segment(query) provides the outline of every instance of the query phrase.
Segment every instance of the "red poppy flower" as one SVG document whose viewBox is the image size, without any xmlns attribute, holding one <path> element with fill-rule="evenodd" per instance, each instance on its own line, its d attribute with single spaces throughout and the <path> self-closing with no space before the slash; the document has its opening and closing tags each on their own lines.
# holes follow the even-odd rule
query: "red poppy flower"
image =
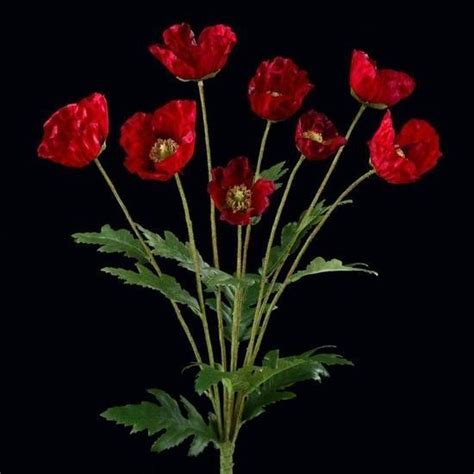
<svg viewBox="0 0 474 474">
<path fill-rule="evenodd" d="M 273 181 L 263 179 L 259 179 L 254 183 L 254 174 L 250 167 L 247 157 L 238 157 L 230 161 L 226 167 L 217 167 L 212 170 L 212 179 L 208 186 L 208 190 L 215 205 L 221 212 L 221 220 L 236 225 L 248 225 L 251 221 L 251 217 L 261 216 L 269 205 L 269 196 L 274 192 L 275 188 Z"/>
<path fill-rule="evenodd" d="M 373 107 L 378 108 L 384 108 L 393 106 L 403 99 L 411 95 L 415 87 L 415 80 L 407 74 L 403 72 L 387 69 L 382 69 L 378 70 L 375 62 L 363 51 L 353 50 L 350 74 L 350 84 L 352 93 L 358 101 L 367 103 Z"/>
<path fill-rule="evenodd" d="M 255 75 L 249 83 L 248 94 L 252 110 L 255 114 L 264 119 L 272 121 L 278 121 L 286 119 L 293 115 L 301 106 L 305 97 L 314 86 L 308 80 L 307 72 L 302 70 L 290 59 L 277 57 L 272 60 L 264 61 L 259 65 Z"/>
<path fill-rule="evenodd" d="M 338 149 L 346 143 L 346 139 L 338 133 L 334 125 L 327 116 L 314 110 L 311 110 L 300 117 L 297 124 L 295 136 L 296 145 L 299 151 L 309 160 L 323 160 L 336 153 Z"/>
<path fill-rule="evenodd" d="M 153 44 L 149 48 L 150 52 L 174 75 L 180 80 L 201 80 L 213 77 L 225 66 L 229 55 L 237 41 L 236 35 L 229 26 L 218 25 L 205 28 L 196 40 L 195 35 L 188 24 L 183 23 L 172 26 L 163 32 L 164 45 Z"/>
<path fill-rule="evenodd" d="M 108 135 L 108 112 L 106 98 L 97 92 L 78 102 L 67 105 L 58 110 L 45 122 L 43 137 L 37 151 L 40 157 L 66 166 L 78 168 L 84 167 L 97 158 L 102 150 Z"/>
<path fill-rule="evenodd" d="M 194 152 L 195 140 L 196 105 L 195 101 L 176 100 L 168 103 L 151 114 L 139 112 L 135 114 L 126 121 L 121 129 L 120 143 L 127 154 L 125 165 L 128 171 L 137 175 L 143 179 L 163 181 L 171 179 L 176 173 L 181 171 L 192 157 Z"/>
<path fill-rule="evenodd" d="M 371 163 L 378 175 L 391 184 L 403 184 L 415 181 L 434 167 L 441 156 L 438 134 L 432 126 L 424 120 L 412 119 L 405 124 L 396 136 L 390 111 L 387 111 L 379 128 L 369 142 L 370 156 Z"/>
</svg>

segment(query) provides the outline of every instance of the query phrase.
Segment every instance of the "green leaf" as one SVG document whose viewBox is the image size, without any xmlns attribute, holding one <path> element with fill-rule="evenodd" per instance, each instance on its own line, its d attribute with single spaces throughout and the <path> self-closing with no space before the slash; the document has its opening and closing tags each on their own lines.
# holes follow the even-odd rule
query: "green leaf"
<svg viewBox="0 0 474 474">
<path fill-rule="evenodd" d="M 375 271 L 369 270 L 365 264 L 357 263 L 344 265 L 339 259 L 332 259 L 327 261 L 321 257 L 317 257 L 311 261 L 305 270 L 294 273 L 289 282 L 295 282 L 306 276 L 320 273 L 331 272 L 339 272 L 343 271 L 345 272 L 354 271 L 363 272 L 375 275 L 379 275 Z"/>
<path fill-rule="evenodd" d="M 146 431 L 150 437 L 160 432 L 160 434 L 152 447 L 152 451 L 159 452 L 172 448 L 180 444 L 188 438 L 193 437 L 189 452 L 189 456 L 195 456 L 201 453 L 209 443 L 213 443 L 217 448 L 218 438 L 212 423 L 206 423 L 194 406 L 184 397 L 179 397 L 186 411 L 186 416 L 184 416 L 177 402 L 164 391 L 153 389 L 148 392 L 154 396 L 159 403 L 143 402 L 137 405 L 128 405 L 111 408 L 102 413 L 101 416 L 108 420 L 132 428 L 131 433 Z"/>
<path fill-rule="evenodd" d="M 175 278 L 169 275 L 165 274 L 158 276 L 142 265 L 136 264 L 138 272 L 124 269 L 107 267 L 102 269 L 102 271 L 117 277 L 122 280 L 127 284 L 135 285 L 156 290 L 163 294 L 165 297 L 174 302 L 186 305 L 196 314 L 200 316 L 200 312 L 199 305 L 196 299 L 192 296 L 177 282 Z"/>
<path fill-rule="evenodd" d="M 282 228 L 279 245 L 275 245 L 271 250 L 268 268 L 268 273 L 271 273 L 280 263 L 286 252 L 290 255 L 298 250 L 301 244 L 302 239 L 317 225 L 332 206 L 325 206 L 324 201 L 320 201 L 309 214 L 305 211 L 301 214 L 299 220 L 295 222 L 289 222 Z M 339 206 L 352 203 L 352 200 L 345 200 L 338 204 Z M 261 266 L 259 273 L 263 271 Z"/>
<path fill-rule="evenodd" d="M 94 245 L 99 245 L 98 251 L 104 253 L 120 253 L 128 257 L 136 259 L 141 262 L 147 262 L 147 256 L 143 248 L 138 239 L 134 238 L 130 232 L 124 229 L 114 230 L 108 225 L 104 225 L 99 232 L 76 233 L 72 235 L 73 238 L 76 243 Z"/>
<path fill-rule="evenodd" d="M 353 365 L 350 361 L 337 354 L 325 353 L 315 353 L 317 349 L 306 352 L 300 355 L 280 358 L 278 351 L 272 351 L 266 354 L 263 360 L 263 364 L 267 366 L 277 368 L 286 367 L 286 370 L 275 371 L 274 375 L 271 377 L 247 398 L 244 411 L 244 420 L 249 420 L 263 413 L 268 405 L 284 400 L 294 398 L 295 394 L 284 389 L 292 386 L 297 383 L 308 380 L 315 380 L 320 382 L 323 378 L 329 375 L 324 365 Z"/>
<path fill-rule="evenodd" d="M 201 394 L 208 390 L 210 387 L 222 381 L 226 380 L 234 392 L 239 392 L 245 395 L 249 395 L 270 379 L 287 370 L 298 365 L 307 363 L 307 359 L 286 358 L 278 360 L 278 364 L 274 367 L 268 366 L 252 366 L 244 367 L 232 372 L 227 372 L 213 368 L 207 365 L 203 366 L 196 378 L 195 385 L 196 391 Z"/>
<path fill-rule="evenodd" d="M 138 227 L 143 234 L 146 241 L 155 255 L 165 258 L 174 260 L 182 267 L 191 272 L 195 272 L 195 266 L 189 243 L 182 243 L 175 234 L 170 231 L 165 231 L 162 236 L 140 226 Z M 239 282 L 234 276 L 212 266 L 205 262 L 200 255 L 198 255 L 201 271 L 201 279 L 209 291 L 213 291 L 222 286 L 228 286 L 236 288 Z"/>
<path fill-rule="evenodd" d="M 284 167 L 286 163 L 285 161 L 282 161 L 265 170 L 261 171 L 259 178 L 273 181 L 275 184 L 275 188 L 278 189 L 281 187 L 281 184 L 277 182 L 288 172 L 288 169 Z"/>
<path fill-rule="evenodd" d="M 199 372 L 196 378 L 195 383 L 195 389 L 198 394 L 201 395 L 209 389 L 213 385 L 217 384 L 225 378 L 227 378 L 227 372 L 221 371 L 213 368 L 209 366 L 205 365 Z"/>
</svg>

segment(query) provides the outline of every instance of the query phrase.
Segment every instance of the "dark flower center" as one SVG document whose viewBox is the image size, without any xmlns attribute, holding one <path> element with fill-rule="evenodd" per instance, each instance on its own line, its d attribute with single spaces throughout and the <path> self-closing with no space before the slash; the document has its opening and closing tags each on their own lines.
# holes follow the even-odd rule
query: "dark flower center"
<svg viewBox="0 0 474 474">
<path fill-rule="evenodd" d="M 155 141 L 149 153 L 149 159 L 156 163 L 161 161 L 169 157 L 174 154 L 177 150 L 179 146 L 172 138 L 165 139 L 160 138 Z"/>
<path fill-rule="evenodd" d="M 325 141 L 323 137 L 322 133 L 311 130 L 310 130 L 303 132 L 303 137 L 305 138 L 321 144 L 323 144 Z"/>
<path fill-rule="evenodd" d="M 231 209 L 234 213 L 239 212 L 245 212 L 250 208 L 251 204 L 251 198 L 252 194 L 250 189 L 248 187 L 242 184 L 231 187 L 227 192 L 226 197 L 226 203 L 227 207 Z"/>
</svg>

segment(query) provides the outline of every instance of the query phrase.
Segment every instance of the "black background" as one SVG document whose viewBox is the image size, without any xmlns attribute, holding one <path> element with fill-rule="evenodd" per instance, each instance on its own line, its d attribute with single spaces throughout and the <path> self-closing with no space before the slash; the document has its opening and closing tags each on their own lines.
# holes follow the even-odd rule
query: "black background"
<svg viewBox="0 0 474 474">
<path fill-rule="evenodd" d="M 397 125 L 412 117 L 427 118 L 440 132 L 444 156 L 437 168 L 415 185 L 395 187 L 373 178 L 354 194 L 355 205 L 341 209 L 322 233 L 313 254 L 369 263 L 380 275 L 339 274 L 311 278 L 289 290 L 273 320 L 265 348 L 280 348 L 283 354 L 293 354 L 321 344 L 336 344 L 356 367 L 336 369 L 325 383 L 301 386 L 297 400 L 277 405 L 242 431 L 236 455 L 236 472 L 318 472 L 322 474 L 349 472 L 428 472 L 436 466 L 443 472 L 457 472 L 468 445 L 461 430 L 466 421 L 462 378 L 473 374 L 465 368 L 463 338 L 471 312 L 462 305 L 462 278 L 464 205 L 471 198 L 459 181 L 471 158 L 470 137 L 459 132 L 463 103 L 470 98 L 461 81 L 467 74 L 465 43 L 469 37 L 463 14 L 454 4 L 415 10 L 413 5 L 396 3 L 382 7 L 284 3 L 216 7 L 178 2 L 133 5 L 16 5 L 6 17 L 14 28 L 3 40 L 11 83 L 4 96 L 13 130 L 3 137 L 2 216 L 5 304 L 1 319 L 2 412 L 0 472 L 117 473 L 217 472 L 217 454 L 210 449 L 197 459 L 187 458 L 184 447 L 158 455 L 149 452 L 150 440 L 102 420 L 98 414 L 111 405 L 141 401 L 147 388 L 159 387 L 175 395 L 184 393 L 205 410 L 205 402 L 192 394 L 192 371 L 179 373 L 192 357 L 168 304 L 148 291 L 127 287 L 100 272 L 101 267 L 121 260 L 72 243 L 70 233 L 97 229 L 105 223 L 126 227 L 121 214 L 94 166 L 80 171 L 64 168 L 35 158 L 43 122 L 55 109 L 97 90 L 108 95 L 112 129 L 103 161 L 138 221 L 156 230 L 171 229 L 185 239 L 185 229 L 174 183 L 144 183 L 123 169 L 123 154 L 117 144 L 120 124 L 136 110 L 150 111 L 173 98 L 197 98 L 195 85 L 176 81 L 147 51 L 147 45 L 160 39 L 161 30 L 176 22 L 189 21 L 196 30 L 221 21 L 232 26 L 240 39 L 224 71 L 206 83 L 214 162 L 220 164 L 241 153 L 254 159 L 264 124 L 250 112 L 245 93 L 248 81 L 260 61 L 280 54 L 292 58 L 307 71 L 316 86 L 303 107 L 325 111 L 343 131 L 358 108 L 348 91 L 348 68 L 352 48 L 366 49 L 381 65 L 408 71 L 419 84 L 413 96 L 393 108 Z M 328 198 L 367 169 L 367 142 L 383 115 L 370 109 L 364 116 L 328 190 Z M 183 173 L 202 249 L 208 253 L 204 153 L 201 132 L 196 156 Z M 306 163 L 284 217 L 294 219 L 313 193 L 328 164 Z M 272 127 L 265 163 L 296 159 L 292 136 L 296 119 Z M 268 231 L 270 211 L 255 231 L 250 261 L 256 266 Z M 227 269 L 233 264 L 235 229 L 221 225 L 222 251 Z M 188 274 L 179 276 L 191 285 Z"/>
</svg>

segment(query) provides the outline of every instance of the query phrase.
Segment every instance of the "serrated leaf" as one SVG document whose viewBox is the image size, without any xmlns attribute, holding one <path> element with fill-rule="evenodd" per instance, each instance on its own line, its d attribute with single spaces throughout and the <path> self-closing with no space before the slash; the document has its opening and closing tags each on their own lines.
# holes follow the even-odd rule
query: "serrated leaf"
<svg viewBox="0 0 474 474">
<path fill-rule="evenodd" d="M 288 222 L 282 229 L 280 237 L 280 243 L 272 247 L 270 254 L 268 269 L 267 273 L 271 273 L 279 264 L 287 252 L 289 256 L 298 250 L 303 239 L 321 220 L 328 211 L 331 206 L 325 206 L 324 201 L 320 201 L 308 215 L 306 210 L 300 216 L 299 220 L 295 222 Z M 340 206 L 352 203 L 352 200 L 345 200 L 338 204 Z M 262 266 L 258 271 L 262 273 Z"/>
<path fill-rule="evenodd" d="M 154 254 L 164 258 L 175 260 L 180 266 L 191 272 L 195 272 L 195 266 L 189 243 L 182 243 L 175 234 L 170 231 L 165 231 L 162 236 L 139 225 L 140 232 L 141 231 Z M 237 278 L 232 275 L 214 267 L 205 262 L 200 254 L 198 256 L 201 272 L 200 276 L 208 291 L 214 291 L 219 287 L 228 286 L 236 288 L 239 282 Z"/>
<path fill-rule="evenodd" d="M 122 229 L 114 230 L 108 225 L 104 225 L 99 232 L 74 233 L 72 236 L 76 243 L 92 245 L 99 245 L 98 251 L 104 253 L 120 253 L 130 258 L 134 258 L 141 262 L 146 262 L 148 258 L 141 244 L 128 230 Z"/>
<path fill-rule="evenodd" d="M 103 412 L 101 416 L 107 420 L 112 421 L 125 426 L 131 427 L 131 433 L 136 433 L 142 431 L 147 431 L 148 435 L 151 436 L 157 433 L 161 428 L 161 420 L 159 407 L 157 405 L 150 402 L 144 401 L 139 404 L 133 405 L 128 405 L 110 408 Z"/>
<path fill-rule="evenodd" d="M 350 361 L 337 354 L 325 353 L 315 353 L 316 349 L 299 355 L 282 358 L 278 358 L 278 351 L 272 351 L 266 354 L 263 360 L 264 365 L 270 365 L 278 368 L 283 364 L 285 365 L 289 363 L 288 368 L 277 372 L 264 383 L 247 398 L 244 411 L 244 420 L 249 420 L 263 413 L 268 405 L 295 397 L 295 393 L 286 391 L 285 389 L 292 386 L 297 383 L 308 380 L 315 380 L 320 382 L 322 378 L 329 375 L 324 366 L 337 365 L 353 365 Z M 293 365 L 294 360 L 300 362 Z"/>
<path fill-rule="evenodd" d="M 192 296 L 177 282 L 175 278 L 169 275 L 165 274 L 158 276 L 142 265 L 136 264 L 138 272 L 124 269 L 107 267 L 102 269 L 102 271 L 117 277 L 122 280 L 127 284 L 135 285 L 156 290 L 163 294 L 165 297 L 174 302 L 186 305 L 196 314 L 200 317 L 200 312 L 199 305 L 196 299 Z"/>
<path fill-rule="evenodd" d="M 294 273 L 290 280 L 292 283 L 297 281 L 306 276 L 313 275 L 320 273 L 331 272 L 363 272 L 375 275 L 377 275 L 376 271 L 369 270 L 365 264 L 358 263 L 352 264 L 343 264 L 341 260 L 336 259 L 326 260 L 321 257 L 317 257 L 308 264 L 305 270 Z"/>
<path fill-rule="evenodd" d="M 207 391 L 211 386 L 216 384 L 220 382 L 223 378 L 227 378 L 227 372 L 221 371 L 213 368 L 209 366 L 204 366 L 198 373 L 195 382 L 195 391 L 200 395 Z"/>
<path fill-rule="evenodd" d="M 195 407 L 185 397 L 179 397 L 186 411 L 186 416 L 184 416 L 177 402 L 164 391 L 154 389 L 147 391 L 154 396 L 159 403 L 143 402 L 137 405 L 129 405 L 111 408 L 102 413 L 103 418 L 132 428 L 131 433 L 146 431 L 150 437 L 160 432 L 157 439 L 152 446 L 152 451 L 159 452 L 172 448 L 180 444 L 189 437 L 193 437 L 189 452 L 189 456 L 195 456 L 201 453 L 209 443 L 213 443 L 217 448 L 218 439 L 212 423 L 206 423 Z"/>
<path fill-rule="evenodd" d="M 289 171 L 285 166 L 286 162 L 282 161 L 265 170 L 261 171 L 259 177 L 261 179 L 265 179 L 273 181 L 276 184 L 280 178 L 281 178 Z M 276 188 L 278 189 L 281 185 Z"/>
</svg>

